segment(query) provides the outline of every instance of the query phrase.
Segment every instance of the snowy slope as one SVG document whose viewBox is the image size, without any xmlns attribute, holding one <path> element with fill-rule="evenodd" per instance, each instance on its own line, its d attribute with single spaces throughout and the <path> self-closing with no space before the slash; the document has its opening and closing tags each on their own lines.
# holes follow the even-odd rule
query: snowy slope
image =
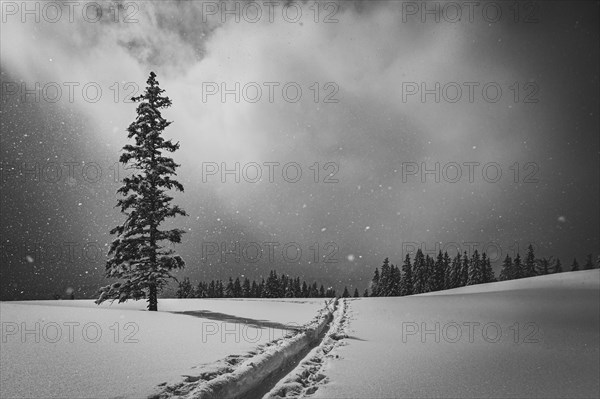
<svg viewBox="0 0 600 399">
<path fill-rule="evenodd" d="M 557 274 L 552 274 L 510 281 L 504 281 L 479 285 L 468 286 L 437 292 L 419 294 L 419 296 L 460 294 L 523 290 L 557 289 L 566 288 L 570 290 L 579 288 L 596 290 L 600 290 L 600 282 L 595 277 L 598 271 L 591 270 L 591 271 L 568 272 Z"/>
<path fill-rule="evenodd" d="M 320 386 L 314 398 L 364 398 L 505 397 L 518 398 L 529 397 L 562 398 L 599 397 L 600 355 L 600 270 L 591 270 L 462 288 L 436 293 L 399 298 L 366 298 L 349 301 L 350 322 L 345 346 L 341 346 L 334 351 L 340 359 L 330 356 L 324 367 L 327 383 Z"/>
<path fill-rule="evenodd" d="M 286 333 L 285 324 L 303 324 L 311 320 L 322 306 L 322 300 L 218 300 L 159 300 L 159 313 L 139 311 L 145 307 L 144 302 L 95 306 L 92 301 L 40 301 L 0 303 L 0 320 L 2 324 L 2 342 L 0 346 L 0 397 L 63 398 L 144 397 L 155 391 L 156 385 L 165 382 L 171 383 L 181 380 L 183 375 L 193 375 L 200 365 L 217 361 L 231 355 L 241 355 Z M 170 313 L 185 311 L 191 314 Z M 25 328 L 34 332 L 25 334 Z"/>
<path fill-rule="evenodd" d="M 408 297 L 351 299 L 341 302 L 327 337 L 265 396 L 271 398 L 309 395 L 316 398 L 431 397 L 598 397 L 600 368 L 600 270 L 592 270 L 482 285 Z M 67 398 L 142 397 L 161 391 L 168 397 L 177 397 L 180 389 L 192 396 L 208 386 L 201 380 L 213 378 L 215 387 L 230 380 L 233 387 L 259 377 L 245 372 L 259 364 L 273 363 L 301 334 L 289 339 L 284 327 L 315 322 L 315 315 L 322 314 L 323 299 L 231 300 L 190 300 L 160 300 L 158 313 L 146 312 L 144 302 L 96 306 L 92 301 L 39 301 L 0 303 L 2 342 L 0 351 L 1 397 Z M 213 370 L 219 370 L 216 377 L 205 377 Z"/>
</svg>

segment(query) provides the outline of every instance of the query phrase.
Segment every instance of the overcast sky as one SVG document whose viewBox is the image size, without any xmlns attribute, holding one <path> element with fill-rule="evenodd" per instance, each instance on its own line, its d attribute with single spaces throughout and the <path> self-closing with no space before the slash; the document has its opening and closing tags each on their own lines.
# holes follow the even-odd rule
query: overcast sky
<svg viewBox="0 0 600 399">
<path fill-rule="evenodd" d="M 296 3 L 294 7 L 228 2 L 233 13 L 224 13 L 219 2 L 159 2 L 127 2 L 120 10 L 105 2 L 102 17 L 95 23 L 96 4 L 76 3 L 72 9 L 39 5 L 39 16 L 24 13 L 19 2 L 2 2 L 1 66 L 2 100 L 1 127 L 1 299 L 45 298 L 73 286 L 78 297 L 90 297 L 102 283 L 109 229 L 124 219 L 114 208 L 119 177 L 127 172 L 116 165 L 121 147 L 127 142 L 125 129 L 135 119 L 135 104 L 122 101 L 143 85 L 152 70 L 174 105 L 163 114 L 174 122 L 164 134 L 182 145 L 173 158 L 182 165 L 178 175 L 186 190 L 175 198 L 190 215 L 174 222 L 188 231 L 178 249 L 188 266 L 180 275 L 196 280 L 243 275 L 257 279 L 274 269 L 341 288 L 346 285 L 365 289 L 375 267 L 386 257 L 400 265 L 404 254 L 420 245 L 428 252 L 487 249 L 498 272 L 501 260 L 533 243 L 539 256 L 559 256 L 567 270 L 576 255 L 580 261 L 600 248 L 599 219 L 598 2 L 533 2 L 515 9 L 506 1 L 456 9 L 438 2 L 348 2 Z M 218 244 L 233 252 L 237 242 L 240 257 L 214 250 Z M 232 171 L 240 164 L 239 184 L 234 173 L 222 175 L 222 165 Z M 38 83 L 38 96 L 26 93 Z M 263 180 L 254 182 L 259 165 Z"/>
</svg>

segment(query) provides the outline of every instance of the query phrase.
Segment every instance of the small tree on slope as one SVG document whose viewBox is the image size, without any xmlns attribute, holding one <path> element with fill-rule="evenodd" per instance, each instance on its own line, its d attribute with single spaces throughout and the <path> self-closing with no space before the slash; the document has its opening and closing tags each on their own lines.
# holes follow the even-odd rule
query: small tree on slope
<svg viewBox="0 0 600 399">
<path fill-rule="evenodd" d="M 449 284 L 447 288 L 455 288 L 461 286 L 462 265 L 462 261 L 460 251 L 457 251 L 457 255 L 453 259 L 450 268 Z"/>
<path fill-rule="evenodd" d="M 371 286 L 371 296 L 379 296 L 379 286 L 380 276 L 378 268 L 376 268 L 372 279 Z"/>
<path fill-rule="evenodd" d="M 574 258 L 571 268 L 571 271 L 579 271 L 579 265 L 576 258 Z"/>
<path fill-rule="evenodd" d="M 530 244 L 528 248 L 523 269 L 523 276 L 521 277 L 531 277 L 536 275 L 536 264 L 534 250 L 532 245 Z"/>
<path fill-rule="evenodd" d="M 583 267 L 583 270 L 592 270 L 594 267 L 592 260 L 592 254 L 588 254 L 586 258 L 586 262 Z"/>
<path fill-rule="evenodd" d="M 492 268 L 490 259 L 485 252 L 482 255 L 482 269 L 483 283 L 487 283 L 491 282 L 496 281 L 493 269 Z"/>
<path fill-rule="evenodd" d="M 178 299 L 179 298 L 192 298 L 194 294 L 194 290 L 189 278 L 185 277 L 183 281 L 179 282 L 178 288 L 176 294 Z"/>
<path fill-rule="evenodd" d="M 548 258 L 544 257 L 536 260 L 537 269 L 536 273 L 539 275 L 545 275 L 550 274 L 554 267 L 554 261 L 553 257 Z"/>
<path fill-rule="evenodd" d="M 342 296 L 343 298 L 347 298 L 350 297 L 349 291 L 348 291 L 347 287 L 344 287 L 344 290 Z"/>
<path fill-rule="evenodd" d="M 379 287 L 378 292 L 378 296 L 390 296 L 391 280 L 391 270 L 389 260 L 387 257 L 384 260 L 381 270 L 378 287 Z"/>
<path fill-rule="evenodd" d="M 127 217 L 124 223 L 112 229 L 109 233 L 118 235 L 110 247 L 106 270 L 106 278 L 116 278 L 122 281 L 101 288 L 97 304 L 110 300 L 126 301 L 127 300 L 148 299 L 148 310 L 157 311 L 158 294 L 172 276 L 170 271 L 183 268 L 185 264 L 182 257 L 175 255 L 175 250 L 161 246 L 161 242 L 180 243 L 184 231 L 180 229 L 160 230 L 159 226 L 168 218 L 187 214 L 179 206 L 170 204 L 172 199 L 166 192 L 172 189 L 183 191 L 183 186 L 177 181 L 171 178 L 178 166 L 172 159 L 163 155 L 163 151 L 174 152 L 179 148 L 179 144 L 164 139 L 161 134 L 171 123 L 162 117 L 160 110 L 171 105 L 170 98 L 161 95 L 164 91 L 158 85 L 155 74 L 150 72 L 145 93 L 131 100 L 140 103 L 137 108 L 137 118 L 128 128 L 128 139 L 135 139 L 135 144 L 128 144 L 123 147 L 124 152 L 120 155 L 120 163 L 132 165 L 135 171 L 132 176 L 123 178 L 124 185 L 116 191 L 124 197 L 117 200 L 117 205 Z"/>
<path fill-rule="evenodd" d="M 511 280 L 514 276 L 513 264 L 512 260 L 508 254 L 507 254 L 503 263 L 499 278 L 502 281 Z"/>
<path fill-rule="evenodd" d="M 464 251 L 462 259 L 461 276 L 460 286 L 466 286 L 469 280 L 469 266 L 470 264 L 468 255 L 466 251 Z"/>
<path fill-rule="evenodd" d="M 404 262 L 402 267 L 401 290 L 400 295 L 404 296 L 413 294 L 413 287 L 412 268 L 410 256 L 409 254 L 406 254 Z"/>
<path fill-rule="evenodd" d="M 412 268 L 413 294 L 418 294 L 426 292 L 425 288 L 427 280 L 426 261 L 425 257 L 422 252 L 420 248 L 416 252 Z"/>
<path fill-rule="evenodd" d="M 443 261 L 444 269 L 444 281 L 443 288 L 446 289 L 452 288 L 451 275 L 452 268 L 451 267 L 452 261 L 450 257 L 447 252 L 444 252 L 444 257 Z"/>
<path fill-rule="evenodd" d="M 554 266 L 553 274 L 554 273 L 561 273 L 563 272 L 562 265 L 560 259 L 557 258 L 557 260 Z"/>
<path fill-rule="evenodd" d="M 513 265 L 512 267 L 513 275 L 512 279 L 519 279 L 523 277 L 523 273 L 521 259 L 519 252 L 514 259 Z"/>
</svg>

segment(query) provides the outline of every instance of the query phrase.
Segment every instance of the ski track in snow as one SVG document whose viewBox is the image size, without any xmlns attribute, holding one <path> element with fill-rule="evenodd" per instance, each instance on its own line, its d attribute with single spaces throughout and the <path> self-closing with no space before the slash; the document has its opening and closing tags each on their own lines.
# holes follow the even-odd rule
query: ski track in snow
<svg viewBox="0 0 600 399">
<path fill-rule="evenodd" d="M 328 379 L 324 373 L 325 365 L 329 359 L 339 358 L 340 357 L 332 352 L 339 346 L 348 345 L 344 339 L 348 338 L 349 325 L 352 314 L 349 303 L 353 300 L 344 298 L 339 300 L 339 305 L 334 314 L 334 318 L 326 335 L 319 345 L 311 350 L 298 366 L 285 377 L 268 393 L 262 399 L 299 398 L 303 398 L 314 394 L 322 385 L 327 383 Z"/>
<path fill-rule="evenodd" d="M 249 352 L 244 355 L 231 355 L 212 363 L 194 367 L 199 369 L 198 375 L 184 375 L 184 381 L 169 385 L 165 383 L 159 384 L 160 392 L 150 396 L 149 399 L 184 398 L 194 398 L 194 392 L 200 385 L 213 380 L 221 376 L 233 373 L 240 365 L 253 358 L 263 354 L 272 347 L 277 347 L 285 340 L 292 338 L 297 333 L 291 333 L 282 338 L 271 341 L 266 344 L 257 346 L 255 350 Z"/>
<path fill-rule="evenodd" d="M 345 337 L 345 325 L 347 305 L 345 300 L 333 300 L 325 301 L 325 305 L 311 321 L 298 330 L 290 332 L 283 337 L 259 346 L 244 355 L 231 355 L 212 363 L 201 365 L 196 375 L 184 375 L 184 381 L 169 385 L 162 383 L 157 388 L 157 392 L 149 396 L 150 399 L 162 399 L 183 398 L 188 399 L 217 397 L 225 392 L 234 397 L 243 397 L 246 392 L 258 388 L 263 381 L 278 371 L 288 361 L 317 339 L 325 327 L 330 326 L 323 340 L 304 357 L 300 364 L 280 381 L 273 390 L 263 397 L 268 398 L 295 397 L 295 392 L 310 394 L 316 391 L 317 385 L 325 381 L 324 375 L 319 372 L 325 356 L 336 346 L 340 344 L 339 340 Z M 296 390 L 298 384 L 303 387 Z M 329 307 L 333 305 L 334 311 Z M 336 307 L 336 303 L 342 304 Z"/>
</svg>

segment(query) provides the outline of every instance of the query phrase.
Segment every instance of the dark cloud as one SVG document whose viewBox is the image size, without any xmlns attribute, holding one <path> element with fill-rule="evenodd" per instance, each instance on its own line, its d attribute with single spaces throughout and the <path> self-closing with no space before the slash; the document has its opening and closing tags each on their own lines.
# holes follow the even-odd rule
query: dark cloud
<svg viewBox="0 0 600 399">
<path fill-rule="evenodd" d="M 152 69 L 175 104 L 165 114 L 175 122 L 166 132 L 183 146 L 175 156 L 186 192 L 176 198 L 192 216 L 176 221 L 189 231 L 179 249 L 189 265 L 185 273 L 196 279 L 242 274 L 257 278 L 273 268 L 335 285 L 356 284 L 362 290 L 375 267 L 387 256 L 399 264 L 405 249 L 416 243 L 430 249 L 478 244 L 480 249 L 494 243 L 510 254 L 534 241 L 541 255 L 561 255 L 565 264 L 600 247 L 598 224 L 598 16 L 596 3 L 545 3 L 539 11 L 539 23 L 516 23 L 508 17 L 492 24 L 479 17 L 472 22 L 420 22 L 418 17 L 402 22 L 402 2 L 343 2 L 335 14 L 338 23 L 314 23 L 311 3 L 303 3 L 303 24 L 283 20 L 221 23 L 219 15 L 204 19 L 202 2 L 142 2 L 136 17 L 139 23 L 123 24 L 104 19 L 102 23 L 26 23 L 11 21 L 3 25 L 2 62 L 2 82 L 59 82 L 95 82 L 104 89 L 100 102 L 82 101 L 80 91 L 74 102 L 32 103 L 31 97 L 2 96 L 2 162 L 98 162 L 104 175 L 97 183 L 62 181 L 58 184 L 2 183 L 2 234 L 28 248 L 42 243 L 97 243 L 102 248 L 111 239 L 106 232 L 121 219 L 115 208 L 114 163 L 126 139 L 125 129 L 134 117 L 134 106 L 123 102 L 128 81 L 141 86 Z M 76 286 L 88 296 L 102 280 L 103 261 L 29 262 L 25 251 L 2 261 L 2 298 L 46 297 L 63 286 Z M 202 183 L 202 162 L 233 163 L 296 162 L 302 167 L 303 179 L 295 184 L 283 180 L 280 168 L 274 182 L 222 182 L 217 175 Z M 272 261 L 201 260 L 205 243 L 247 243 L 297 243 L 304 253 L 300 263 L 286 263 L 280 254 Z M 420 101 L 418 95 L 405 99 L 402 94 L 407 83 L 434 87 L 435 83 L 495 83 L 503 88 L 502 99 L 494 104 L 478 95 L 474 102 Z M 221 101 L 217 95 L 203 101 L 202 84 L 224 82 L 230 88 L 252 82 L 280 82 L 274 101 L 257 103 Z M 402 175 L 406 164 L 431 167 L 478 162 L 474 182 L 469 182 L 463 165 L 463 178 L 455 183 Z M 279 87 L 294 81 L 303 89 L 303 98 L 295 104 L 284 100 Z M 492 184 L 481 175 L 482 166 L 493 162 L 503 173 L 501 181 Z M 322 256 L 328 252 L 327 243 L 335 243 L 335 263 L 314 262 L 315 242 Z M 327 184 L 322 180 L 335 168 L 337 183 Z M 522 99 L 534 89 L 537 103 L 524 103 Z M 323 103 L 324 96 L 333 93 L 337 103 Z M 314 102 L 314 82 L 319 88 L 319 102 Z M 114 87 L 119 87 L 119 102 L 114 102 Z M 314 163 L 321 173 L 314 183 Z M 517 87 L 520 101 L 512 99 Z"/>
</svg>

